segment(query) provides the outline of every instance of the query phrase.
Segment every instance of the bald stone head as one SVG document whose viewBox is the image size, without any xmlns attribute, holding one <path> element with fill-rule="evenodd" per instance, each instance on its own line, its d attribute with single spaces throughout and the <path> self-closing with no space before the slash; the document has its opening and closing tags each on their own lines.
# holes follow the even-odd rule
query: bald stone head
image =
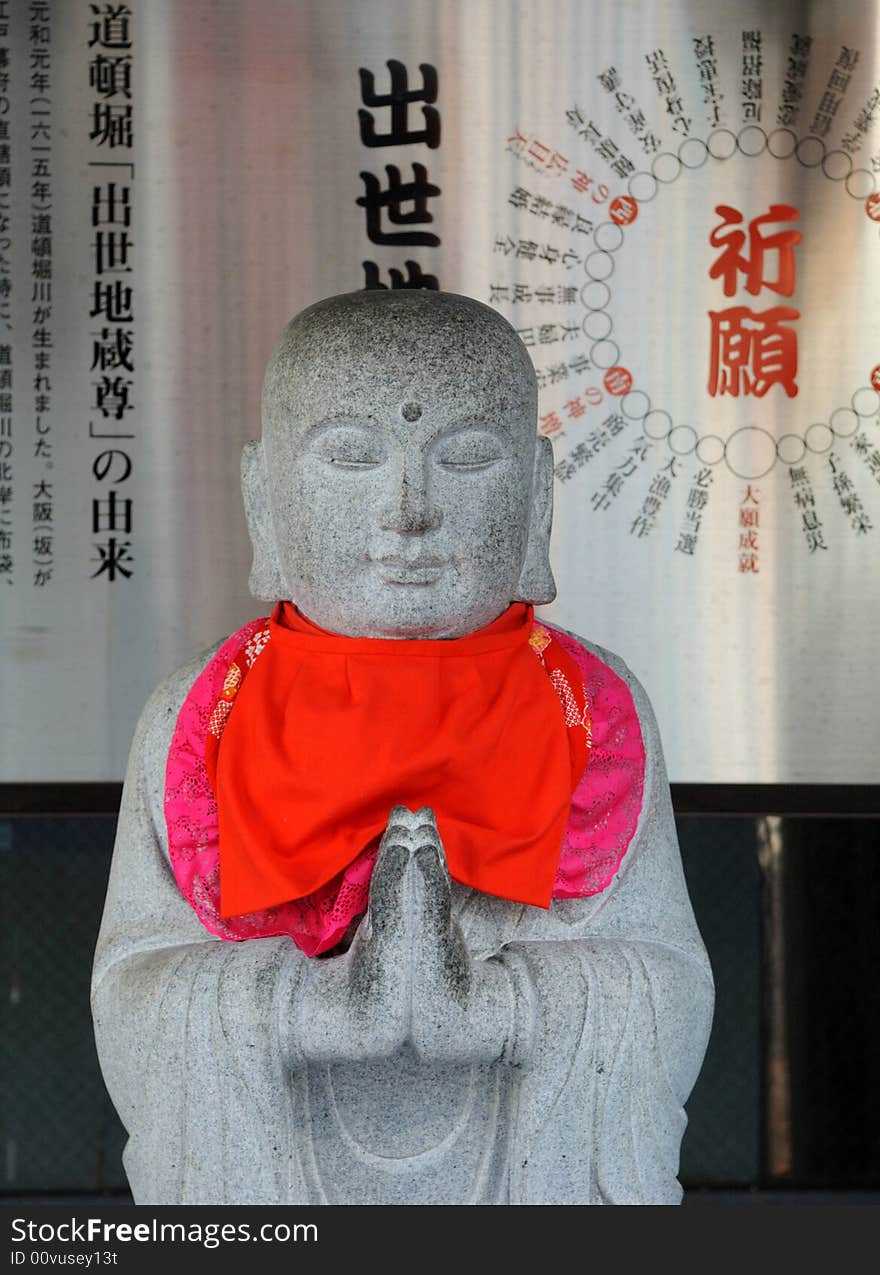
<svg viewBox="0 0 880 1275">
<path fill-rule="evenodd" d="M 242 487 L 254 551 L 251 591 L 265 600 L 290 599 L 319 626 L 350 636 L 449 638 L 472 632 L 499 616 L 514 599 L 545 603 L 556 595 L 548 560 L 553 470 L 550 443 L 537 437 L 537 386 L 529 355 L 511 326 L 494 310 L 466 297 L 429 291 L 362 291 L 331 298 L 306 309 L 289 323 L 269 361 L 263 385 L 263 437 L 245 446 Z"/>
</svg>

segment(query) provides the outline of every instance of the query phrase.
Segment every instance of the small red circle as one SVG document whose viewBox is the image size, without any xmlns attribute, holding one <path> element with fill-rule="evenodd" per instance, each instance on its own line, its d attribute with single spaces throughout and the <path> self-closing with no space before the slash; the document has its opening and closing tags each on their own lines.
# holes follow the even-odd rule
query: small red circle
<svg viewBox="0 0 880 1275">
<path fill-rule="evenodd" d="M 629 392 L 632 387 L 632 377 L 628 370 L 621 366 L 616 366 L 609 369 L 605 374 L 603 381 L 605 387 L 609 394 L 616 396 L 621 396 Z"/>
<path fill-rule="evenodd" d="M 880 221 L 880 192 L 875 192 L 866 199 L 865 208 L 868 217 L 875 221 Z"/>
<path fill-rule="evenodd" d="M 872 370 L 870 377 L 871 384 L 874 389 L 880 391 L 880 364 L 877 364 Z"/>
<path fill-rule="evenodd" d="M 609 207 L 609 215 L 616 224 L 623 226 L 634 222 L 638 214 L 638 207 L 636 201 L 628 196 L 619 196 L 612 201 Z"/>
</svg>

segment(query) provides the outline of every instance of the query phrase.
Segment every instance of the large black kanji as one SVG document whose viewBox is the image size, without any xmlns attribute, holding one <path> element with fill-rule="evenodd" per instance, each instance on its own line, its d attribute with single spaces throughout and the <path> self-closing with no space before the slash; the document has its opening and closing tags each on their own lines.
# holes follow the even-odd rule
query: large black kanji
<svg viewBox="0 0 880 1275">
<path fill-rule="evenodd" d="M 419 264 L 411 260 L 405 260 L 407 272 L 406 279 L 401 270 L 390 266 L 388 272 L 391 281 L 390 285 L 382 283 L 379 278 L 379 266 L 374 261 L 364 261 L 365 281 L 364 290 L 397 289 L 420 289 L 439 290 L 439 282 L 435 275 L 423 273 Z"/>
<path fill-rule="evenodd" d="M 98 556 L 90 560 L 99 564 L 96 570 L 90 578 L 94 579 L 105 573 L 109 581 L 114 582 L 118 575 L 129 579 L 132 575 L 131 565 L 134 561 L 130 554 L 130 541 L 118 542 L 115 537 L 110 536 L 104 545 L 96 543 L 92 546 L 97 550 Z"/>
<path fill-rule="evenodd" d="M 422 89 L 409 90 L 407 69 L 403 63 L 390 59 L 386 64 L 389 70 L 391 89 L 390 94 L 380 95 L 375 93 L 375 80 L 372 72 L 364 68 L 359 68 L 362 101 L 368 107 L 390 107 L 391 116 L 390 129 L 386 134 L 376 134 L 373 114 L 366 110 L 358 110 L 361 140 L 367 147 L 376 147 L 417 143 L 425 144 L 435 150 L 440 144 L 440 113 L 431 105 L 422 106 L 425 128 L 410 132 L 408 121 L 409 104 L 413 102 L 435 103 L 437 96 L 438 79 L 436 69 L 429 64 L 420 64 L 423 81 Z"/>
<path fill-rule="evenodd" d="M 440 238 L 431 232 L 416 231 L 386 232 L 381 229 L 381 209 L 387 208 L 389 221 L 396 225 L 408 225 L 432 223 L 433 217 L 426 207 L 427 200 L 441 194 L 440 188 L 428 182 L 425 165 L 413 163 L 414 181 L 406 183 L 401 182 L 400 170 L 395 165 L 386 165 L 388 188 L 382 191 L 380 180 L 371 173 L 361 172 L 366 189 L 365 194 L 357 198 L 356 203 L 365 208 L 367 215 L 367 234 L 372 243 L 381 244 L 439 246 Z M 413 209 L 404 213 L 401 206 L 412 202 Z"/>
</svg>

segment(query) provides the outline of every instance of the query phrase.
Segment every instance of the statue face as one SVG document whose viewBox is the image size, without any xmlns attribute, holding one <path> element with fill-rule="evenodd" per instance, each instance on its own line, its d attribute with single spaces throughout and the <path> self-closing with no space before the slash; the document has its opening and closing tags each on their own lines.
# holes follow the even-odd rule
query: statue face
<svg viewBox="0 0 880 1275">
<path fill-rule="evenodd" d="M 269 368 L 264 391 L 264 444 L 271 513 L 282 576 L 300 610 L 320 626 L 342 634 L 381 637 L 456 637 L 473 631 L 500 615 L 515 595 L 528 537 L 536 440 L 536 389 L 527 355 L 502 319 L 478 303 L 443 294 L 359 293 L 314 306 L 289 327 Z"/>
</svg>

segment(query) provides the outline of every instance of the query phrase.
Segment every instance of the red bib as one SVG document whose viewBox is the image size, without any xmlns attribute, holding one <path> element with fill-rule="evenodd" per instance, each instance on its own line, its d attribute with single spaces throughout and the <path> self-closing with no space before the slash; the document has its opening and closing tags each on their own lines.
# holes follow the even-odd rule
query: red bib
<svg viewBox="0 0 880 1275">
<path fill-rule="evenodd" d="M 582 694 L 580 672 L 559 643 L 533 639 L 533 608 L 518 602 L 481 631 L 453 640 L 399 640 L 344 637 L 318 628 L 288 603 L 279 604 L 269 621 L 269 641 L 230 684 L 234 704 L 207 759 L 218 804 L 221 916 L 257 912 L 310 894 L 333 878 L 383 834 L 392 806 L 433 807 L 453 879 L 483 892 L 542 907 L 549 906 L 572 794 L 587 763 L 587 735 L 583 728 L 583 702 L 571 705 L 556 689 L 560 682 Z"/>
</svg>

